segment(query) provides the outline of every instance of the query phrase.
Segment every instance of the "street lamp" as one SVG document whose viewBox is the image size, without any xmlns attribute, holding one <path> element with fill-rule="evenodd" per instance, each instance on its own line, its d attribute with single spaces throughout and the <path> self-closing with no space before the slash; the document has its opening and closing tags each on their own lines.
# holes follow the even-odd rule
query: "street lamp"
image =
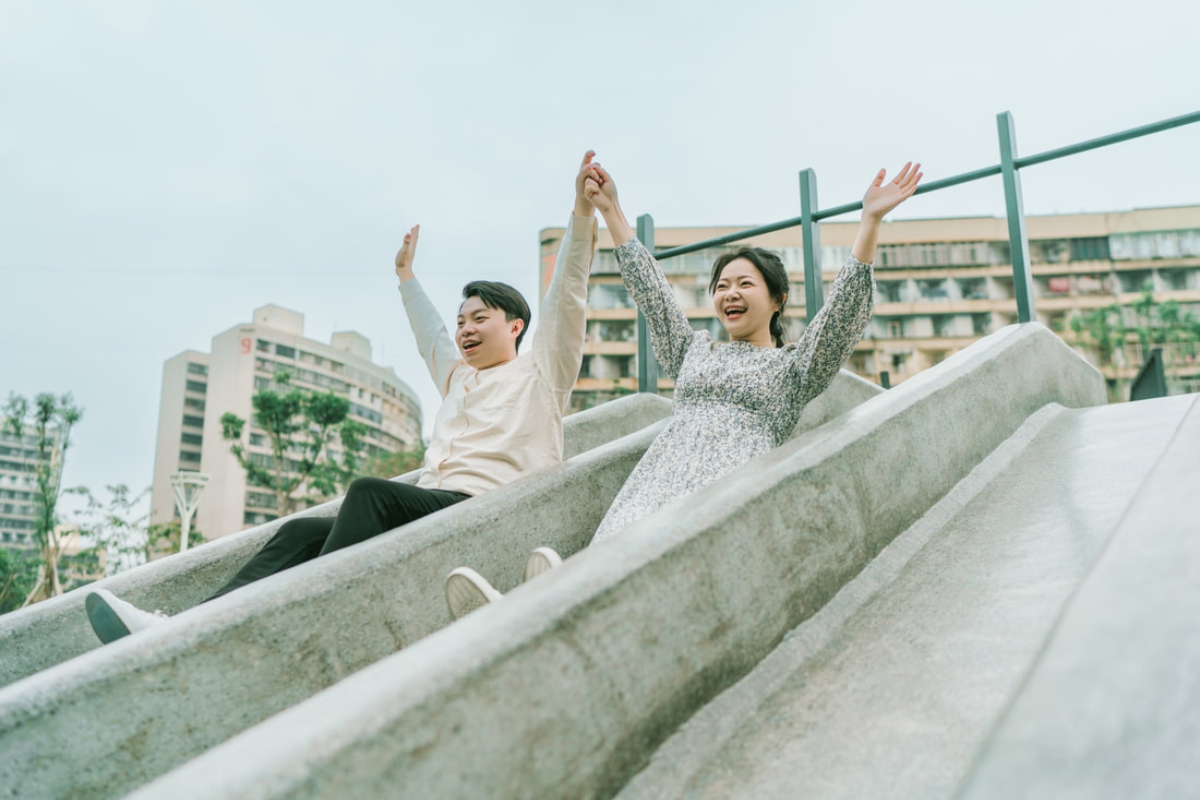
<svg viewBox="0 0 1200 800">
<path fill-rule="evenodd" d="M 200 495 L 210 479 L 210 475 L 194 472 L 181 472 L 171 474 L 170 481 L 181 517 L 180 553 L 187 550 L 192 517 L 196 510 Z"/>
</svg>

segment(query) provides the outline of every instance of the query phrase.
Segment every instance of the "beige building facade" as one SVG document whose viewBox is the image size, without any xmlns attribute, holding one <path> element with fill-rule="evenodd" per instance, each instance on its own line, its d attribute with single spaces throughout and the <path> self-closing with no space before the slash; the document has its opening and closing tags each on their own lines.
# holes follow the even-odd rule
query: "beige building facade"
<svg viewBox="0 0 1200 800">
<path fill-rule="evenodd" d="M 211 477 L 202 495 L 193 525 L 208 541 L 276 518 L 276 498 L 271 491 L 248 485 L 244 471 L 230 451 L 230 443 L 223 439 L 220 418 L 228 411 L 248 421 L 242 440 L 249 458 L 265 461 L 271 458 L 270 443 L 264 432 L 252 423 L 251 397 L 261 389 L 280 389 L 273 379 L 278 371 L 290 372 L 290 387 L 316 392 L 332 391 L 350 401 L 350 417 L 367 427 L 365 455 L 413 449 L 420 444 L 421 410 L 416 394 L 389 368 L 372 363 L 370 341 L 354 331 L 334 333 L 329 343 L 316 342 L 303 336 L 303 314 L 269 304 L 254 310 L 251 323 L 239 325 L 214 336 L 210 353 L 186 351 L 166 361 L 164 366 L 150 522 L 158 525 L 178 518 L 169 476 L 176 471 L 199 471 Z M 336 442 L 330 452 L 336 458 L 339 454 Z"/>
<path fill-rule="evenodd" d="M 895 385 L 936 364 L 981 337 L 1017 320 L 1006 220 L 1002 218 L 976 217 L 886 222 L 882 228 L 875 265 L 877 288 L 873 318 L 848 367 L 869 380 Z M 1030 216 L 1027 221 L 1037 318 L 1104 371 L 1113 400 L 1128 396 L 1128 386 L 1148 353 L 1132 334 L 1105 360 L 1085 334 L 1073 332 L 1070 318 L 1117 304 L 1131 306 L 1149 286 L 1156 302 L 1176 301 L 1182 314 L 1200 318 L 1200 205 L 1093 214 Z M 621 281 L 608 231 L 603 230 L 589 281 L 587 336 L 584 360 L 571 405 L 577 410 L 637 389 L 636 309 Z M 785 315 L 789 341 L 800 337 L 806 321 L 801 232 L 798 227 L 663 261 L 663 267 L 677 299 L 696 329 L 709 329 L 717 339 L 725 337 L 707 291 L 709 272 L 716 256 L 747 243 L 780 252 L 793 283 Z M 1163 346 L 1171 392 L 1200 391 L 1200 358 L 1195 341 Z M 822 265 L 825 295 L 850 249 L 858 222 L 821 223 Z M 738 228 L 658 228 L 654 234 L 660 250 L 736 232 Z M 540 271 L 543 287 L 548 283 L 563 228 L 542 230 Z M 1127 307 L 1123 313 L 1130 328 L 1138 324 Z M 670 391 L 672 382 L 660 376 L 659 389 Z"/>
</svg>

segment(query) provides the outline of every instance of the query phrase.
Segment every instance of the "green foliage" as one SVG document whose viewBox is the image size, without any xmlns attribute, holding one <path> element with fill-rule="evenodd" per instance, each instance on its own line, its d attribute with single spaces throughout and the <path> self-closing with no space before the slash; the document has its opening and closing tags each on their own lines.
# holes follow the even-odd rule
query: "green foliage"
<svg viewBox="0 0 1200 800">
<path fill-rule="evenodd" d="M 419 468 L 423 463 L 425 452 L 425 446 L 419 443 L 415 449 L 378 454 L 370 458 L 361 474 L 367 476 L 386 478 L 392 478 Z"/>
<path fill-rule="evenodd" d="M 0 614 L 15 610 L 23 606 L 26 598 L 32 591 L 37 582 L 40 560 L 38 553 L 32 550 L 0 548 Z"/>
<path fill-rule="evenodd" d="M 11 393 L 4 406 L 4 430 L 24 443 L 31 428 L 35 457 L 31 462 L 26 460 L 27 470 L 35 479 L 34 505 L 36 509 L 34 537 L 41 559 L 37 582 L 26 599 L 27 604 L 63 593 L 58 571 L 61 547 L 54 533 L 58 523 L 57 508 L 61 487 L 61 479 L 72 428 L 82 418 L 82 408 L 76 407 L 70 394 L 59 396 L 41 392 L 31 403 L 22 396 Z"/>
<path fill-rule="evenodd" d="M 291 513 L 295 492 L 303 488 L 307 496 L 315 500 L 325 499 L 342 491 L 358 473 L 366 427 L 349 418 L 350 402 L 332 392 L 307 392 L 293 388 L 285 393 L 269 389 L 256 392 L 251 401 L 254 423 L 268 438 L 272 454 L 265 462 L 249 457 L 242 439 L 246 422 L 232 413 L 224 413 L 220 420 L 224 439 L 231 442 L 231 451 L 247 474 L 248 483 L 275 492 L 280 516 Z M 280 370 L 275 377 L 275 383 L 284 389 L 290 385 L 290 374 Z M 331 456 L 328 445 L 336 439 L 340 441 L 342 454 L 340 462 Z"/>
</svg>

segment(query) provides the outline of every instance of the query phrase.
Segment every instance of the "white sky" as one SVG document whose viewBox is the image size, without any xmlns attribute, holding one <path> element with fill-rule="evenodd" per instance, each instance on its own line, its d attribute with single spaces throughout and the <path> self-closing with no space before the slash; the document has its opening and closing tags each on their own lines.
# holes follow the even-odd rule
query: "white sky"
<svg viewBox="0 0 1200 800">
<path fill-rule="evenodd" d="M 438 398 L 415 351 L 395 287 L 392 258 L 408 225 L 423 224 L 416 269 L 435 302 L 450 319 L 462 284 L 473 277 L 508 281 L 525 292 L 536 309 L 538 230 L 566 222 L 577 160 L 590 147 L 616 178 L 629 214 L 652 212 L 658 225 L 760 224 L 798 215 L 797 170 L 815 167 L 824 206 L 856 200 L 876 169 L 918 158 L 931 180 L 998 162 L 995 113 L 1014 112 L 1021 154 L 1028 154 L 1200 109 L 1199 5 L 1193 0 L 1110 2 L 919 0 L 912 2 L 566 2 L 75 2 L 0 0 L 0 393 L 72 392 L 85 410 L 67 466 L 66 484 L 146 486 L 151 482 L 162 362 L 185 348 L 207 350 L 213 334 L 249 319 L 252 309 L 270 301 L 306 314 L 306 336 L 326 342 L 334 329 L 355 329 L 372 339 L 375 355 L 417 390 L 429 421 Z M 1041 214 L 1200 203 L 1200 124 L 1023 172 L 1026 211 Z M 1002 187 L 994 180 L 910 200 L 897 216 L 1002 214 Z"/>
</svg>

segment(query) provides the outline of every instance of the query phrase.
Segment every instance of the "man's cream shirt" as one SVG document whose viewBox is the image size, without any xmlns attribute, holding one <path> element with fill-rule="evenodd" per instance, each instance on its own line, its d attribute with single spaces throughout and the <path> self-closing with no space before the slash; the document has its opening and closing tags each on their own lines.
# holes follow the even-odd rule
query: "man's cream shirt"
<svg viewBox="0 0 1200 800">
<path fill-rule="evenodd" d="M 400 283 L 400 291 L 421 353 L 443 397 L 417 486 L 475 495 L 503 485 L 536 470 L 561 463 L 563 448 L 562 418 L 581 365 L 586 319 L 587 279 L 597 239 L 595 219 L 572 217 L 567 227 L 530 347 L 513 361 L 480 371 L 465 363 L 436 310 L 415 278 Z"/>
</svg>

